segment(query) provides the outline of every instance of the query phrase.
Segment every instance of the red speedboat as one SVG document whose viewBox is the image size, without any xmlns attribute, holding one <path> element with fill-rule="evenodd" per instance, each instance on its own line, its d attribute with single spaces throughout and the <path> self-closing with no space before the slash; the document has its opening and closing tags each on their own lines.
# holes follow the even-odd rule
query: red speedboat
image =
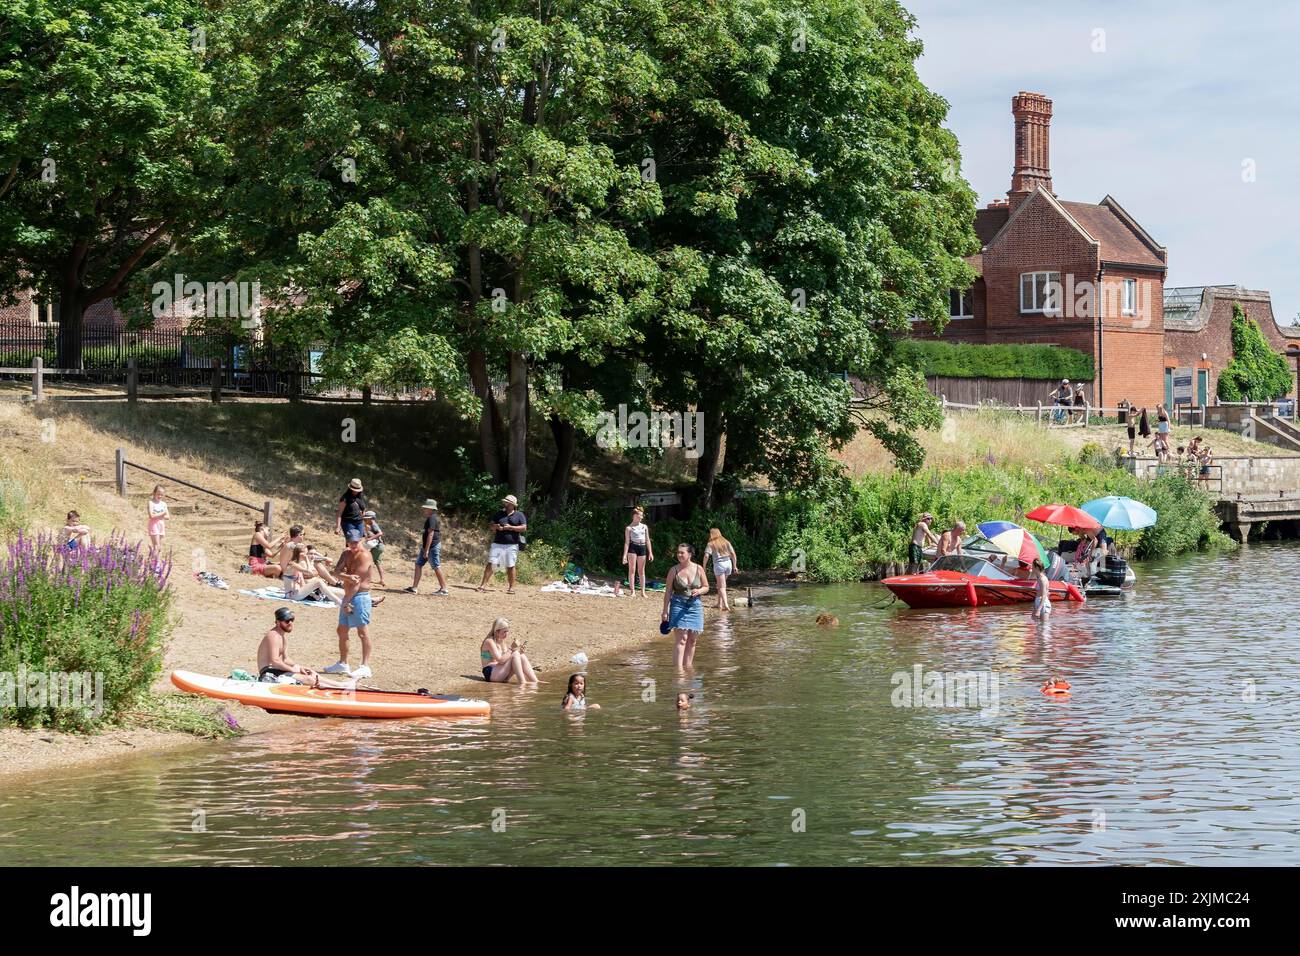
<svg viewBox="0 0 1300 956">
<path fill-rule="evenodd" d="M 990 553 L 977 552 L 941 557 L 925 573 L 887 578 L 880 582 L 912 608 L 1002 605 L 1033 602 L 1035 595 L 1035 584 L 1028 572 L 1017 567 L 1007 567 L 1009 563 Z M 1049 584 L 1051 601 L 1084 601 L 1084 596 L 1074 584 L 1054 578 Z M 1049 579 L 1065 574 L 1058 555 L 1049 571 Z"/>
</svg>

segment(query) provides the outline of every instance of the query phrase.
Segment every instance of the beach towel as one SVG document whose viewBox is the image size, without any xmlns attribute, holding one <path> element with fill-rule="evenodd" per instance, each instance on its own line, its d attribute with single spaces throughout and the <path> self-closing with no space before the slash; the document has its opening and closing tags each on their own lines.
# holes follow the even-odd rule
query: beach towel
<svg viewBox="0 0 1300 956">
<path fill-rule="evenodd" d="M 286 597 L 282 588 L 275 585 L 271 585 L 254 590 L 250 589 L 240 589 L 238 593 L 275 601 L 301 604 L 306 606 L 326 608 L 335 608 L 339 606 L 330 601 L 312 600 L 293 600 Z"/>
<path fill-rule="evenodd" d="M 612 585 L 597 585 L 590 582 L 585 577 L 573 585 L 564 580 L 556 581 L 539 589 L 543 592 L 559 592 L 589 596 L 616 596 L 615 591 Z"/>
</svg>

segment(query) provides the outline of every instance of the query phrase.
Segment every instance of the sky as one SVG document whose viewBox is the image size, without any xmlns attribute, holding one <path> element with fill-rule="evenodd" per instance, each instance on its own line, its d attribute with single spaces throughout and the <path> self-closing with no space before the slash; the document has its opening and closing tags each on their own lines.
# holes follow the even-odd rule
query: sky
<svg viewBox="0 0 1300 956">
<path fill-rule="evenodd" d="M 947 124 L 961 143 L 963 173 L 983 204 L 1006 196 L 1015 156 L 1011 99 L 1019 91 L 1039 92 L 1053 100 L 1050 154 L 1054 193 L 1063 200 L 1097 202 L 1110 193 L 1168 251 L 1167 287 L 1230 283 L 1271 292 L 1275 317 L 1286 325 L 1300 313 L 1300 13 L 1300 5 L 1289 1 L 1216 3 L 1203 0 L 1057 3 L 1010 0 L 901 0 L 919 22 L 914 33 L 926 48 L 916 67 L 923 82 L 951 104 Z"/>
</svg>

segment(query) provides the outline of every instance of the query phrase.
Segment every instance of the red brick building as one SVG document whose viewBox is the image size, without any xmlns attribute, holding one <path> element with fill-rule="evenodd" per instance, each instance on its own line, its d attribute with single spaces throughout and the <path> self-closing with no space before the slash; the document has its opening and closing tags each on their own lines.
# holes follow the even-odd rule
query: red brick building
<svg viewBox="0 0 1300 956">
<path fill-rule="evenodd" d="M 1249 290 L 1233 285 L 1167 288 L 1164 295 L 1164 402 L 1173 404 L 1175 397 L 1175 379 L 1180 369 L 1183 382 L 1191 378 L 1191 404 L 1197 406 L 1215 403 L 1219 374 L 1232 358 L 1231 321 L 1234 304 L 1239 303 L 1248 317 L 1256 321 L 1269 344 L 1276 351 L 1284 355 L 1289 345 L 1300 345 L 1300 326 L 1280 326 L 1274 315 L 1269 292 Z M 1251 396 L 1260 401 L 1280 396 Z"/>
<path fill-rule="evenodd" d="M 979 275 L 972 289 L 951 293 L 951 320 L 941 337 L 953 342 L 1054 344 L 1077 349 L 1093 357 L 1096 374 L 1088 397 L 1093 404 L 1112 407 L 1122 399 L 1151 407 L 1161 401 L 1164 370 L 1163 285 L 1167 269 L 1166 251 L 1109 195 L 1097 204 L 1059 200 L 1052 189 L 1049 154 L 1052 102 L 1041 94 L 1021 92 L 1011 102 L 1015 126 L 1015 163 L 1008 197 L 977 211 L 975 230 L 983 248 L 969 260 Z"/>
</svg>

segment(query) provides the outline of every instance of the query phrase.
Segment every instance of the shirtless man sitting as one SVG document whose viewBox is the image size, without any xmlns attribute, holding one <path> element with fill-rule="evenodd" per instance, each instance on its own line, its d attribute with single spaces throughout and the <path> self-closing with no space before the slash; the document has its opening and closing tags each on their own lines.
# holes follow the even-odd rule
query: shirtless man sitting
<svg viewBox="0 0 1300 956">
<path fill-rule="evenodd" d="M 288 675 L 299 679 L 300 683 L 314 684 L 317 676 L 310 668 L 298 665 L 289 658 L 287 652 L 287 638 L 293 629 L 295 616 L 291 608 L 281 607 L 275 611 L 275 624 L 263 637 L 258 650 L 258 678 L 260 682 L 276 683 L 280 677 Z"/>
<path fill-rule="evenodd" d="M 949 554 L 962 555 L 962 542 L 966 534 L 966 525 L 961 521 L 957 521 L 950 530 L 945 532 L 940 537 L 936 549 L 936 557 L 940 558 Z"/>
<path fill-rule="evenodd" d="M 304 545 L 303 533 L 305 529 L 300 525 L 292 525 L 288 532 L 279 536 L 267 550 L 267 558 L 268 562 L 263 571 L 264 576 L 275 578 L 283 578 L 286 574 L 286 569 L 292 559 L 292 550 L 295 545 Z"/>
<path fill-rule="evenodd" d="M 350 673 L 353 678 L 368 678 L 373 676 L 369 663 L 371 648 L 369 629 L 372 608 L 371 577 L 374 565 L 369 550 L 364 545 L 364 534 L 350 528 L 346 533 L 347 547 L 339 563 L 338 576 L 344 586 L 343 602 L 339 614 L 337 632 L 339 644 L 339 660 L 323 670 L 327 674 L 348 674 L 349 632 L 354 627 L 362 645 L 362 665 Z"/>
</svg>

